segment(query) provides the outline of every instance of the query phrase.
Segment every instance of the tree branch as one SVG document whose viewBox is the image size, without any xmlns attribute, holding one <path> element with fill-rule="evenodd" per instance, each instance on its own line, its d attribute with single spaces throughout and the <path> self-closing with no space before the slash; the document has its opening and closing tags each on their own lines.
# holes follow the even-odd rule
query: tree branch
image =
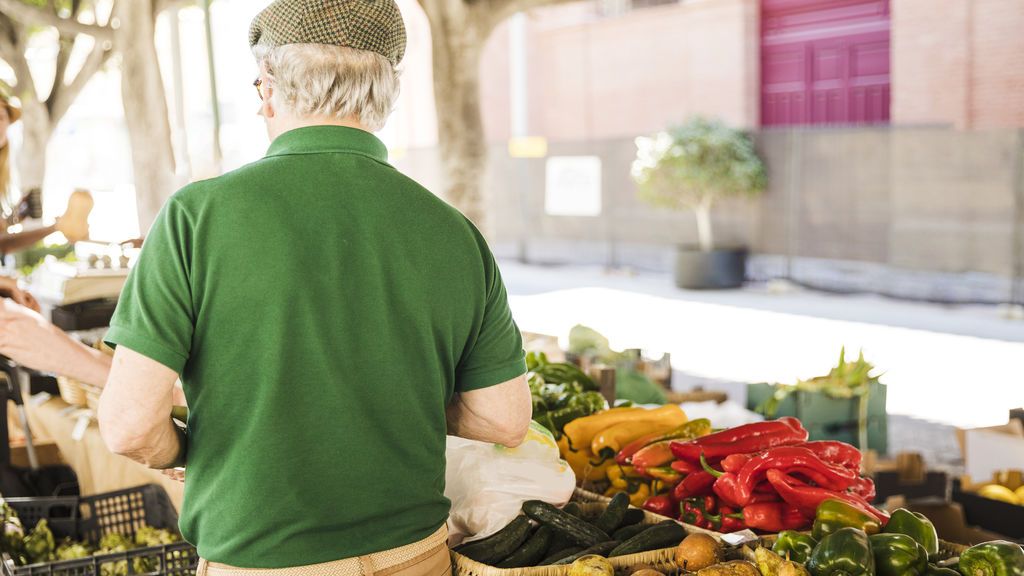
<svg viewBox="0 0 1024 576">
<path fill-rule="evenodd" d="M 54 81 L 49 95 L 46 99 L 46 104 L 52 115 L 54 104 L 60 98 L 60 94 L 64 86 L 64 79 L 70 59 L 71 52 L 74 45 L 74 40 L 59 34 L 58 42 L 59 48 L 56 60 L 54 75 Z"/>
<path fill-rule="evenodd" d="M 74 19 L 64 19 L 44 9 L 25 4 L 19 0 L 0 0 L 0 10 L 25 24 L 33 24 L 54 27 L 62 34 L 70 36 L 78 34 L 86 34 L 92 36 L 98 40 L 110 41 L 113 37 L 113 30 L 109 27 L 81 23 Z"/>
<path fill-rule="evenodd" d="M 32 77 L 26 57 L 22 48 L 23 42 L 20 36 L 24 36 L 24 29 L 5 14 L 0 13 L 0 55 L 13 69 L 19 93 L 30 93 L 33 97 L 35 93 L 34 81 Z"/>
<path fill-rule="evenodd" d="M 113 49 L 105 49 L 98 43 L 93 49 L 71 83 L 63 86 L 53 104 L 51 108 L 51 121 L 55 126 L 67 111 L 80 93 L 96 73 L 100 71 L 113 53 Z"/>
<path fill-rule="evenodd" d="M 487 33 L 518 12 L 523 12 L 546 6 L 570 3 L 578 0 L 479 0 L 467 2 L 470 10 L 481 13 L 482 21 L 487 24 Z"/>
</svg>

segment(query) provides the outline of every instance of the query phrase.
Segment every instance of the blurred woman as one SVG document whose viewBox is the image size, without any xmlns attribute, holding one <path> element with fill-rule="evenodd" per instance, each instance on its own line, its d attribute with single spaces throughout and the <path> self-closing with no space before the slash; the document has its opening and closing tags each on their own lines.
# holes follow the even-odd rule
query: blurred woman
<svg viewBox="0 0 1024 576">
<path fill-rule="evenodd" d="M 93 204 L 91 194 L 82 190 L 76 190 L 69 200 L 67 209 L 63 217 L 59 218 L 55 224 L 41 228 L 12 234 L 6 234 L 6 225 L 0 229 L 0 255 L 15 252 L 31 247 L 54 232 L 60 232 L 72 243 L 88 238 L 88 228 L 87 219 Z M 0 197 L 9 199 L 11 175 L 11 146 L 8 136 L 8 128 L 21 118 L 21 110 L 6 95 L 0 94 Z M 4 222 L 9 225 L 17 222 L 20 217 L 18 207 L 27 200 L 27 196 L 16 206 L 3 215 Z"/>
</svg>

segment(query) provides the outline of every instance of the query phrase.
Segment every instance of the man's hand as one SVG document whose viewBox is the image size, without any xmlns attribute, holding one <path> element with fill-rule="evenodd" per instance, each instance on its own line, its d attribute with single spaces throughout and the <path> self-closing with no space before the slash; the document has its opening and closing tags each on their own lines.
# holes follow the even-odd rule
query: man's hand
<svg viewBox="0 0 1024 576">
<path fill-rule="evenodd" d="M 38 303 L 34 297 L 29 293 L 20 289 L 16 279 L 7 277 L 0 277 L 0 297 L 11 299 L 18 304 L 36 312 L 40 312 L 40 308 Z"/>
<path fill-rule="evenodd" d="M 94 385 L 101 386 L 105 383 L 110 365 L 109 357 L 74 340 L 61 330 L 45 319 L 37 312 L 8 299 L 1 299 L 0 304 L 0 352 L 23 366 L 40 371 L 50 372 L 69 377 Z"/>
<path fill-rule="evenodd" d="M 183 483 L 185 482 L 185 476 L 186 472 L 184 468 L 173 468 L 169 469 L 162 470 L 162 474 L 167 477 L 173 480 Z"/>
</svg>

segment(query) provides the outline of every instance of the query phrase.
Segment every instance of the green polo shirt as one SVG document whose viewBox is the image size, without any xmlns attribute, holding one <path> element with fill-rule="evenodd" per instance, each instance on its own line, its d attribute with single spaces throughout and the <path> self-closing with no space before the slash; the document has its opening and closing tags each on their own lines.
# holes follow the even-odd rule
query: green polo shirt
<svg viewBox="0 0 1024 576">
<path fill-rule="evenodd" d="M 187 475 L 180 525 L 183 535 L 208 560 L 245 568 L 276 568 L 314 564 L 386 550 L 423 539 L 445 523 L 451 503 L 444 497 L 446 408 L 454 393 L 484 388 L 513 379 L 526 371 L 521 337 L 511 315 L 497 265 L 482 236 L 464 216 L 388 164 L 385 146 L 370 133 L 348 128 L 323 126 L 295 129 L 276 138 L 264 159 L 224 175 L 184 187 L 165 204 L 127 281 L 107 337 L 180 373 L 190 408 Z"/>
</svg>

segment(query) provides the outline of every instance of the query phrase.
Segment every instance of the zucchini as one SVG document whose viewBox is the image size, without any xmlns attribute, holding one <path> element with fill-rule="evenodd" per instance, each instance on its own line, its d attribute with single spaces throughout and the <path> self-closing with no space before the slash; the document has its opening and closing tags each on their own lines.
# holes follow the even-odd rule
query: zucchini
<svg viewBox="0 0 1024 576">
<path fill-rule="evenodd" d="M 622 522 L 620 523 L 619 528 L 640 524 L 645 520 L 645 511 L 639 508 L 628 508 L 625 513 Z"/>
<path fill-rule="evenodd" d="M 527 516 L 541 524 L 551 526 L 556 532 L 565 536 L 575 543 L 587 547 L 594 546 L 600 543 L 609 541 L 608 534 L 583 520 L 565 512 L 547 503 L 535 499 L 524 503 L 522 509 Z"/>
<path fill-rule="evenodd" d="M 537 565 L 540 566 L 546 566 L 551 565 L 560 560 L 569 556 L 571 556 L 583 550 L 583 547 L 575 546 L 572 547 L 561 549 L 551 554 Z"/>
<path fill-rule="evenodd" d="M 630 502 L 628 494 L 624 492 L 619 492 L 614 496 L 604 512 L 593 525 L 597 528 L 608 534 L 613 533 L 621 524 Z"/>
<path fill-rule="evenodd" d="M 532 529 L 532 525 L 526 516 L 518 516 L 508 525 L 495 534 L 484 539 L 461 546 L 455 551 L 475 561 L 491 565 L 507 557 L 524 543 L 529 536 Z"/>
<path fill-rule="evenodd" d="M 668 521 L 653 526 L 624 542 L 613 550 L 611 552 L 609 557 L 621 556 L 677 546 L 687 534 L 684 528 L 675 521 Z"/>
<path fill-rule="evenodd" d="M 624 542 L 650 528 L 650 526 L 638 524 L 632 524 L 634 525 L 625 526 L 617 530 L 613 535 L 613 539 Z"/>
<path fill-rule="evenodd" d="M 549 526 L 545 525 L 541 525 L 525 543 L 504 560 L 496 565 L 499 568 L 517 568 L 534 566 L 543 558 L 551 543 L 554 533 L 553 529 Z"/>
<path fill-rule="evenodd" d="M 571 564 L 582 556 L 593 555 L 605 556 L 619 545 L 619 541 L 607 541 L 591 547 L 577 553 L 564 558 L 554 563 L 555 566 Z"/>
</svg>

